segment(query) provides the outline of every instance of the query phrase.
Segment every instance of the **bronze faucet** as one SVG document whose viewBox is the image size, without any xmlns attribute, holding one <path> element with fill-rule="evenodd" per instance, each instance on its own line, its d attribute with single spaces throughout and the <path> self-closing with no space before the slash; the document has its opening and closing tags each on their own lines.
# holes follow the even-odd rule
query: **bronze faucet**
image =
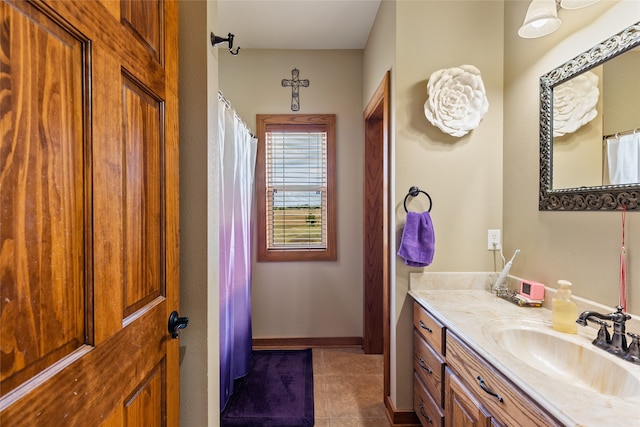
<svg viewBox="0 0 640 427">
<path fill-rule="evenodd" d="M 632 317 L 628 314 L 623 312 L 621 306 L 616 306 L 617 311 L 609 314 L 603 314 L 591 311 L 586 311 L 581 314 L 575 322 L 582 326 L 587 326 L 587 321 L 592 321 L 600 325 L 600 329 L 596 338 L 592 343 L 596 346 L 610 353 L 636 364 L 640 364 L 640 346 L 638 342 L 640 337 L 638 334 L 628 333 L 632 340 L 631 345 L 627 346 L 627 342 L 625 334 L 625 322 Z M 613 322 L 613 335 L 609 335 L 608 327 L 611 326 L 601 320 L 607 320 Z"/>
</svg>

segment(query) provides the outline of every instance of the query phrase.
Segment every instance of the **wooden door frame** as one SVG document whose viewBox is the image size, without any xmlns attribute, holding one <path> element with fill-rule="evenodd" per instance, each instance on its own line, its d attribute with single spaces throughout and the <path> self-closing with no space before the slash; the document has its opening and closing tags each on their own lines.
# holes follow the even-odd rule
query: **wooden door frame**
<svg viewBox="0 0 640 427">
<path fill-rule="evenodd" d="M 389 218 L 389 186 L 390 174 L 389 170 L 390 108 L 390 71 L 387 71 L 364 111 L 365 155 L 364 164 L 364 191 L 363 224 L 365 224 L 363 243 L 364 294 L 363 298 L 364 308 L 363 341 L 365 353 L 370 352 L 368 347 L 379 347 L 379 333 L 382 332 L 382 348 L 384 363 L 384 400 L 390 395 L 390 310 L 389 285 L 390 281 L 389 248 L 390 235 Z M 382 264 L 381 287 L 376 289 L 369 289 L 367 278 L 370 265 Z M 368 206 L 367 183 L 372 183 L 376 179 L 382 181 L 382 192 L 376 204 Z M 381 225 L 383 231 L 373 238 L 374 248 L 367 248 L 367 223 L 373 218 L 378 218 L 377 223 Z M 379 156 L 371 156 L 366 149 L 369 144 L 373 144 L 382 151 Z M 370 323 L 377 322 L 377 326 Z"/>
</svg>

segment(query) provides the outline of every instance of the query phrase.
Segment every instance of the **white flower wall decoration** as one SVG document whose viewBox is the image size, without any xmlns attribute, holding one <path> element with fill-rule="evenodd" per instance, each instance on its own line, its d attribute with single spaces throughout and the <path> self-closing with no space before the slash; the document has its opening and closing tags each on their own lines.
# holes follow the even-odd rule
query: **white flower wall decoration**
<svg viewBox="0 0 640 427">
<path fill-rule="evenodd" d="M 553 93 L 553 137 L 559 137 L 568 133 L 572 133 L 592 120 L 597 116 L 596 104 L 597 104 L 599 97 L 598 83 L 599 79 L 597 75 L 589 71 L 572 78 L 554 88 Z"/>
<path fill-rule="evenodd" d="M 471 130 L 475 129 L 488 111 L 489 104 L 480 72 L 474 65 L 460 65 L 462 66 L 439 70 L 431 74 L 427 86 L 428 98 L 424 106 L 425 116 L 431 123 L 442 131 L 456 137 L 461 137 L 465 135 Z"/>
</svg>

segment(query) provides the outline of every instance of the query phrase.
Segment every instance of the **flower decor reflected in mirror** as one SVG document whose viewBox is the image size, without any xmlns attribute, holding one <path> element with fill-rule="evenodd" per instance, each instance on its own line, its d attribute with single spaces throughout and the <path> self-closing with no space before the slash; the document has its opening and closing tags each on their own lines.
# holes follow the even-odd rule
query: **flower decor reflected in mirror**
<svg viewBox="0 0 640 427">
<path fill-rule="evenodd" d="M 640 178 L 640 158 L 632 165 L 630 151 L 626 151 L 621 158 L 615 159 L 615 151 L 622 147 L 622 141 L 636 140 L 640 151 L 640 84 L 640 21 L 540 77 L 540 177 L 539 210 L 616 210 L 624 206 L 629 210 L 640 210 Z M 625 170 L 619 170 L 619 164 L 624 166 Z"/>
<path fill-rule="evenodd" d="M 553 107 L 553 138 L 561 137 L 567 134 L 571 134 L 597 117 L 598 113 L 596 106 L 600 97 L 600 92 L 598 87 L 599 77 L 591 71 L 588 71 L 573 78 L 554 88 Z"/>
</svg>

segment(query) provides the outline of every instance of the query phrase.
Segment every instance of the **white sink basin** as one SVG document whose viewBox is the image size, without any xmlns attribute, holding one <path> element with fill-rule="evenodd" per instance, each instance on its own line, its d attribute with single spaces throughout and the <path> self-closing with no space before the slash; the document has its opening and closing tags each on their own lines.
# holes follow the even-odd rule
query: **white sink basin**
<svg viewBox="0 0 640 427">
<path fill-rule="evenodd" d="M 640 396 L 640 371 L 639 367 L 607 353 L 591 344 L 591 339 L 581 331 L 578 335 L 564 334 L 552 329 L 550 323 L 518 319 L 503 319 L 483 324 L 483 333 L 502 349 L 539 372 L 576 386 L 592 390 L 603 394 L 620 397 Z"/>
</svg>

